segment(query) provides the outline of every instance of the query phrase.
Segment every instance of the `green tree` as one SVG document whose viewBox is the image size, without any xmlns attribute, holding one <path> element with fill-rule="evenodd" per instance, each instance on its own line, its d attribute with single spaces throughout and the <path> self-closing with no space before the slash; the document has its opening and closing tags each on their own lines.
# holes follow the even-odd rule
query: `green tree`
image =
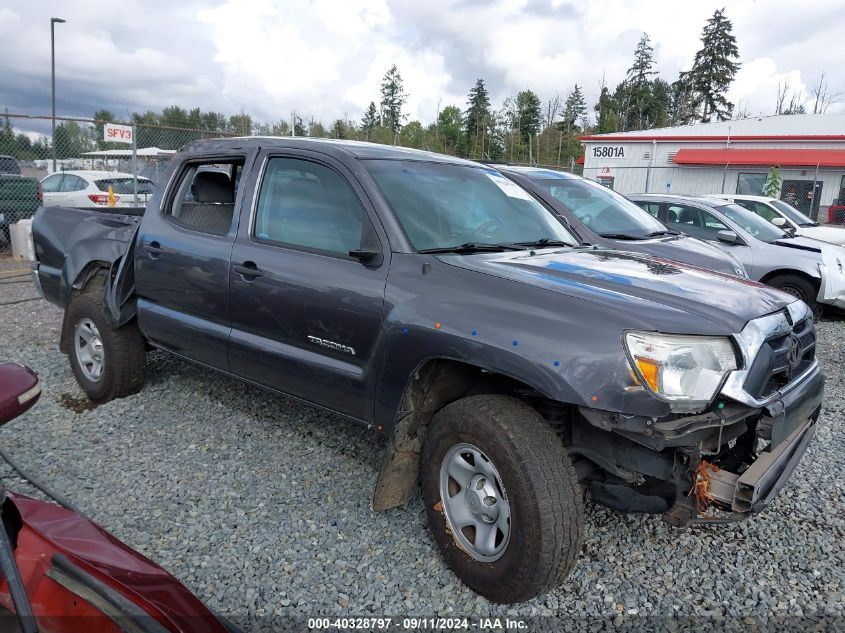
<svg viewBox="0 0 845 633">
<path fill-rule="evenodd" d="M 576 83 L 574 88 L 567 97 L 564 106 L 562 117 L 559 126 L 560 129 L 566 133 L 576 131 L 577 123 L 585 117 L 587 112 L 587 107 L 586 102 L 580 87 Z"/>
<path fill-rule="evenodd" d="M 242 112 L 242 113 L 233 115 L 229 117 L 228 130 L 240 136 L 247 136 L 252 134 L 253 124 L 251 116 Z"/>
<path fill-rule="evenodd" d="M 400 135 L 400 144 L 405 147 L 420 149 L 423 147 L 424 132 L 423 127 L 420 121 L 414 120 L 403 126 Z"/>
<path fill-rule="evenodd" d="M 382 81 L 381 88 L 381 124 L 397 135 L 400 130 L 403 119 L 402 108 L 407 100 L 407 96 L 403 89 L 403 81 L 395 63 L 386 73 Z"/>
<path fill-rule="evenodd" d="M 652 78 L 658 74 L 653 70 L 654 64 L 654 52 L 647 34 L 643 33 L 634 52 L 634 60 L 627 72 L 624 84 L 624 107 L 625 129 L 641 130 L 649 127 L 649 111 L 653 105 L 653 83 Z"/>
<path fill-rule="evenodd" d="M 734 105 L 727 100 L 726 94 L 740 66 L 738 48 L 732 30 L 732 24 L 724 14 L 724 9 L 716 10 L 703 29 L 701 38 L 702 46 L 695 56 L 691 74 L 694 89 L 698 94 L 701 106 L 700 118 L 702 122 L 707 122 L 715 118 L 720 121 L 730 119 Z"/>
<path fill-rule="evenodd" d="M 607 86 L 602 86 L 599 99 L 594 108 L 596 115 L 596 133 L 607 133 L 619 131 L 619 121 L 618 106 L 613 96 L 610 92 Z"/>
<path fill-rule="evenodd" d="M 779 166 L 773 166 L 770 170 L 763 188 L 763 195 L 773 198 L 780 198 L 782 182 Z"/>
<path fill-rule="evenodd" d="M 515 103 L 516 113 L 516 127 L 522 140 L 527 141 L 532 136 L 536 135 L 540 130 L 542 118 L 541 105 L 539 97 L 532 90 L 528 89 L 520 92 L 516 95 Z"/>
<path fill-rule="evenodd" d="M 54 139 L 57 158 L 79 158 L 85 151 L 92 151 L 96 149 L 95 145 L 92 140 L 83 128 L 76 121 L 64 121 L 56 126 Z"/>
<path fill-rule="evenodd" d="M 361 128 L 365 135 L 365 140 L 370 140 L 370 136 L 375 128 L 379 125 L 379 118 L 377 109 L 375 103 L 371 101 L 362 119 Z"/>
<path fill-rule="evenodd" d="M 461 110 L 456 106 L 451 105 L 442 109 L 438 115 L 437 128 L 439 136 L 443 143 L 443 152 L 455 154 L 459 153 L 460 145 L 463 140 L 463 119 Z"/>
<path fill-rule="evenodd" d="M 484 154 L 485 135 L 489 137 L 489 127 L 491 119 L 491 105 L 488 92 L 485 86 L 483 79 L 479 78 L 469 93 L 467 103 L 468 107 L 464 114 L 465 137 L 468 145 L 472 147 L 473 155 Z"/>
<path fill-rule="evenodd" d="M 699 95 L 695 91 L 693 81 L 689 72 L 680 72 L 679 79 L 672 83 L 670 89 L 670 103 L 668 115 L 670 125 L 674 126 L 679 125 L 687 125 L 696 121 L 698 117 L 697 113 L 700 103 Z"/>
</svg>

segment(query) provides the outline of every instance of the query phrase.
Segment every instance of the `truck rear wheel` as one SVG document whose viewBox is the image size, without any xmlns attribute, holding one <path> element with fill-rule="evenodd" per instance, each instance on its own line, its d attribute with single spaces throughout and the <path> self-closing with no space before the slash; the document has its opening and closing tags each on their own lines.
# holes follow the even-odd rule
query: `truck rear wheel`
<svg viewBox="0 0 845 633">
<path fill-rule="evenodd" d="M 144 376 L 145 350 L 143 338 L 134 322 L 116 329 L 104 317 L 102 298 L 96 289 L 76 296 L 72 299 L 66 315 L 69 339 L 68 354 L 71 368 L 79 385 L 90 399 L 97 402 L 103 402 L 137 393 L 143 385 Z"/>
<path fill-rule="evenodd" d="M 575 471 L 558 437 L 535 409 L 515 398 L 499 395 L 478 395 L 464 398 L 446 406 L 435 415 L 427 435 L 420 468 L 423 494 L 430 527 L 446 562 L 465 584 L 493 602 L 506 603 L 521 602 L 545 593 L 563 582 L 572 568 L 580 551 L 583 537 L 583 502 Z"/>
</svg>

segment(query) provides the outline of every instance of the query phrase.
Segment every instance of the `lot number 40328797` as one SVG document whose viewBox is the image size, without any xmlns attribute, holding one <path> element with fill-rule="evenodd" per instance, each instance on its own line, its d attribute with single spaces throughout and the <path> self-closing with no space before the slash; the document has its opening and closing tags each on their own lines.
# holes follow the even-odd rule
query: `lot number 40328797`
<svg viewBox="0 0 845 633">
<path fill-rule="evenodd" d="M 624 146 L 602 146 L 600 147 L 593 147 L 593 156 L 599 158 L 624 158 Z"/>
</svg>

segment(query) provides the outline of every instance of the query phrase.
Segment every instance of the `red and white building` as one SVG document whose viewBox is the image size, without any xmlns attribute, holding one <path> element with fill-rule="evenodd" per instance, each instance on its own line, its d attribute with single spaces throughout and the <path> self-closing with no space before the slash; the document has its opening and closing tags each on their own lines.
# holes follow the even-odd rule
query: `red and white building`
<svg viewBox="0 0 845 633">
<path fill-rule="evenodd" d="M 584 175 L 623 193 L 666 193 L 691 194 L 734 193 L 760 195 L 772 165 L 780 167 L 782 185 L 780 197 L 811 216 L 823 215 L 829 205 L 839 198 L 845 203 L 845 114 L 772 116 L 630 132 L 583 136 L 579 139 L 585 147 Z"/>
</svg>

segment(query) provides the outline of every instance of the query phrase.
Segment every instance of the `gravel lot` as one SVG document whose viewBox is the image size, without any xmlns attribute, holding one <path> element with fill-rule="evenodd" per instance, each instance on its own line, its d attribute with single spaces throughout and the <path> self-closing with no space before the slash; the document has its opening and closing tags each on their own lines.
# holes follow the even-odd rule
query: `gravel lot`
<svg viewBox="0 0 845 633">
<path fill-rule="evenodd" d="M 239 621 L 269 615 L 292 617 L 331 615 L 558 615 L 575 628 L 588 617 L 597 625 L 667 624 L 669 615 L 715 625 L 786 620 L 793 628 L 802 616 L 818 630 L 845 627 L 845 436 L 842 429 L 845 416 L 845 320 L 820 323 L 820 354 L 828 379 L 827 400 L 815 441 L 785 490 L 767 512 L 740 525 L 673 530 L 655 516 L 622 516 L 597 506 L 589 508 L 584 553 L 566 584 L 553 593 L 514 607 L 495 606 L 466 589 L 443 564 L 428 532 L 419 496 L 405 508 L 375 515 L 368 506 L 384 445 L 382 438 L 342 419 L 158 353 L 149 355 L 146 386 L 141 394 L 91 409 L 74 381 L 64 356 L 57 349 L 61 312 L 42 300 L 0 307 L 0 359 L 24 362 L 39 372 L 46 390 L 36 408 L 0 430 L 0 442 L 19 462 L 68 497 L 105 528 L 173 573 L 214 609 Z M 36 294 L 30 283 L 0 284 L 0 304 Z M 32 489 L 1 463 L 2 482 L 12 490 L 32 494 Z M 0 277 L 6 276 L 21 264 L 0 257 Z"/>
</svg>

